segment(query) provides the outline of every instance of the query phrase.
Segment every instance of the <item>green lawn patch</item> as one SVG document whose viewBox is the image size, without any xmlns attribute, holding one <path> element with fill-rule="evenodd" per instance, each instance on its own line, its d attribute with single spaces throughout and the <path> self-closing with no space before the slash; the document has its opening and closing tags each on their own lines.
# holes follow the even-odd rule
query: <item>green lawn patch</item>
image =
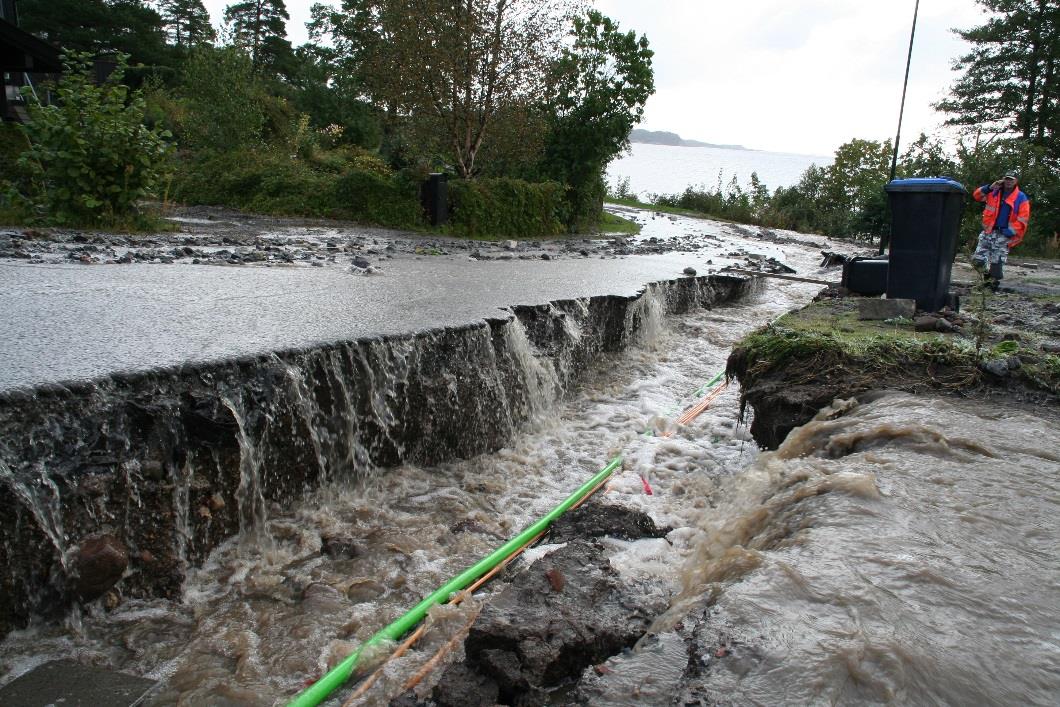
<svg viewBox="0 0 1060 707">
<path fill-rule="evenodd" d="M 622 234 L 635 235 L 641 232 L 642 226 L 636 222 L 605 211 L 602 213 L 599 228 L 601 233 L 614 234 Z"/>
<path fill-rule="evenodd" d="M 624 206 L 657 212 L 684 216 L 692 218 L 705 219 L 726 222 L 731 222 L 727 219 L 708 215 L 701 212 L 689 209 L 652 204 L 639 201 L 635 199 L 621 199 L 608 197 L 604 203 Z"/>
</svg>

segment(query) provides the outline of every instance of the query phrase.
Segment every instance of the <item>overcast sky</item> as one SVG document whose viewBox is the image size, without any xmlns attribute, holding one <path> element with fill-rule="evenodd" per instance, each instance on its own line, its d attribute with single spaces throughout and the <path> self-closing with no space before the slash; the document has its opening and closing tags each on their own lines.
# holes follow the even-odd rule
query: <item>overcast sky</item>
<svg viewBox="0 0 1060 707">
<path fill-rule="evenodd" d="M 654 0 L 597 0 L 595 5 L 625 28 L 647 35 L 654 52 L 656 94 L 648 101 L 642 128 L 676 132 L 685 138 L 777 151 L 829 156 L 837 146 L 855 137 L 871 139 L 894 138 L 915 0 L 859 2 L 852 0 Z M 954 27 L 967 28 L 981 23 L 984 15 L 974 0 L 922 0 L 920 8 L 903 129 L 903 145 L 922 131 L 933 132 L 943 120 L 931 107 L 953 83 L 952 60 L 967 51 L 967 45 L 949 31 Z M 313 0 L 286 0 L 290 14 L 289 37 L 296 46 L 307 39 L 305 26 Z M 216 25 L 230 0 L 204 0 Z"/>
</svg>

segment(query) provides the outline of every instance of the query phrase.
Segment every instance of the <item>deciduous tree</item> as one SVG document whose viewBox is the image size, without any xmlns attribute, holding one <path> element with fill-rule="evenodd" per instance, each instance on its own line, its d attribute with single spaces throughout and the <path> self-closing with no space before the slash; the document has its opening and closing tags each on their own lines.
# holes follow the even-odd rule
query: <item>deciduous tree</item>
<svg viewBox="0 0 1060 707">
<path fill-rule="evenodd" d="M 496 124 L 499 114 L 544 100 L 549 66 L 559 55 L 563 29 L 575 4 L 572 0 L 343 0 L 340 11 L 330 13 L 318 6 L 317 27 L 329 34 L 350 75 L 361 80 L 368 95 L 393 115 L 413 117 L 418 126 L 426 129 L 436 148 L 443 151 L 461 177 L 470 178 L 481 170 L 477 160 L 484 143 L 494 131 L 505 128 Z"/>
<path fill-rule="evenodd" d="M 329 47 L 307 44 L 295 49 L 295 61 L 285 86 L 285 92 L 296 109 L 310 116 L 312 125 L 320 129 L 338 126 L 342 132 L 336 134 L 336 141 L 373 149 L 378 147 L 380 142 L 380 119 L 377 111 L 365 98 L 357 80 L 344 74 L 333 58 L 334 50 Z"/>
<path fill-rule="evenodd" d="M 201 46 L 192 50 L 185 65 L 181 90 L 188 103 L 191 115 L 183 130 L 186 144 L 196 149 L 220 152 L 261 145 L 265 120 L 263 101 L 264 90 L 259 75 L 255 72 L 248 55 L 236 47 Z"/>
<path fill-rule="evenodd" d="M 553 177 L 569 185 L 570 225 L 577 227 L 581 222 L 598 220 L 605 189 L 602 177 L 605 166 L 626 148 L 631 130 L 641 119 L 646 101 L 654 92 L 653 53 L 645 36 L 637 37 L 634 31 L 622 32 L 614 21 L 594 10 L 574 19 L 571 40 L 552 70 L 549 108 L 553 119 L 546 154 L 546 171 Z"/>
</svg>

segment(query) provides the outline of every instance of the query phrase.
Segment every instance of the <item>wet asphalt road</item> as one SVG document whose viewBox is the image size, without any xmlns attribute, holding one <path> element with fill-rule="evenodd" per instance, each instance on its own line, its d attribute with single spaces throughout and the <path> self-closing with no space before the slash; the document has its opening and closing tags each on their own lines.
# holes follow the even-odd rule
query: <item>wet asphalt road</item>
<svg viewBox="0 0 1060 707">
<path fill-rule="evenodd" d="M 684 266 L 706 269 L 701 255 L 672 254 L 609 260 L 521 261 L 411 260 L 390 262 L 382 275 L 359 275 L 338 269 L 272 268 L 138 265 L 104 266 L 0 264 L 0 296 L 6 304 L 0 348 L 0 390 L 102 376 L 113 373 L 219 359 L 465 323 L 502 315 L 501 308 L 518 304 L 539 304 L 559 299 L 608 294 L 631 295 L 648 282 L 680 277 Z"/>
</svg>

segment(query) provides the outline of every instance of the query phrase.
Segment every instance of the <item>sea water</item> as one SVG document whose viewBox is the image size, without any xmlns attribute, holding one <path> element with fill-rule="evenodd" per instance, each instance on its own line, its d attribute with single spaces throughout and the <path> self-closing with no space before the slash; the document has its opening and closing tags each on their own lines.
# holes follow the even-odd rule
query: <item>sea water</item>
<svg viewBox="0 0 1060 707">
<path fill-rule="evenodd" d="M 734 176 L 742 187 L 747 189 L 752 172 L 772 191 L 779 187 L 793 186 L 811 165 L 826 166 L 832 163 L 832 157 L 725 148 L 672 146 L 636 143 L 631 145 L 630 150 L 611 163 L 607 170 L 607 182 L 612 191 L 619 181 L 628 178 L 630 190 L 643 199 L 652 194 L 674 194 L 682 192 L 689 186 L 715 191 L 720 181 L 725 188 Z"/>
</svg>

